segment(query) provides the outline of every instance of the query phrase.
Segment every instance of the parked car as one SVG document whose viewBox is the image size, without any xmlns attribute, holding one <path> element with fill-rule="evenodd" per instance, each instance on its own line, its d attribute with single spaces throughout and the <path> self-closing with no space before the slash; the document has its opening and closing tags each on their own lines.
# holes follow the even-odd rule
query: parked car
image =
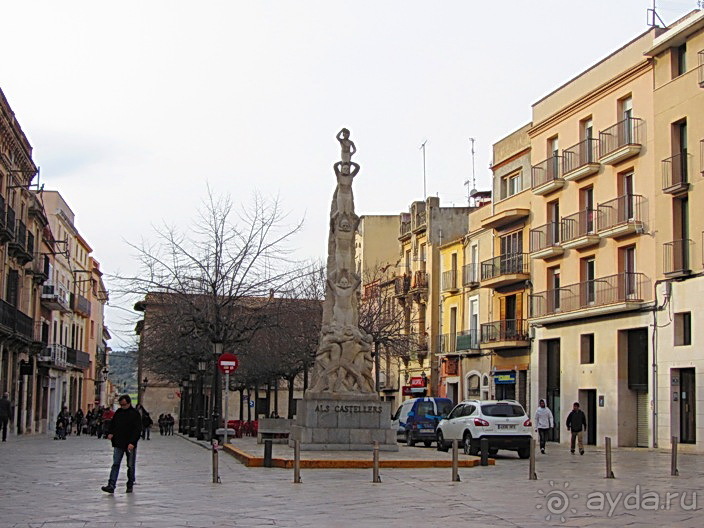
<svg viewBox="0 0 704 528">
<path fill-rule="evenodd" d="M 436 432 L 438 450 L 447 451 L 454 439 L 460 441 L 466 454 L 475 455 L 479 454 L 481 447 L 480 441 L 485 438 L 488 440 L 488 454 L 493 456 L 501 449 L 517 451 L 520 458 L 528 458 L 530 454 L 530 444 L 532 433 L 532 423 L 522 406 L 514 400 L 464 400 L 453 409 L 448 416 L 439 423 Z"/>
<path fill-rule="evenodd" d="M 422 442 L 428 448 L 436 438 L 435 429 L 440 421 L 452 408 L 453 402 L 447 398 L 424 397 L 407 400 L 398 408 L 392 419 L 392 425 L 397 431 L 397 440 L 405 441 L 408 446 L 414 446 L 416 442 Z"/>
</svg>

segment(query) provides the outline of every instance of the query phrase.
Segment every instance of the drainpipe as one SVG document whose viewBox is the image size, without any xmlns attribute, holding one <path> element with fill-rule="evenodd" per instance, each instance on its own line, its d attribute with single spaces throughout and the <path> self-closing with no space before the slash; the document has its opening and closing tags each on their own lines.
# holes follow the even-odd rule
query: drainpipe
<svg viewBox="0 0 704 528">
<path fill-rule="evenodd" d="M 658 363 L 657 359 L 658 343 L 657 335 L 658 331 L 657 316 L 657 312 L 665 307 L 670 300 L 671 294 L 671 290 L 665 294 L 662 306 L 658 306 L 657 289 L 661 283 L 666 283 L 671 284 L 669 280 L 665 279 L 657 279 L 654 284 L 654 306 L 652 310 L 653 318 L 653 330 L 651 339 L 652 343 L 652 363 L 651 367 L 653 400 L 652 411 L 652 425 L 653 445 L 654 449 L 658 447 Z"/>
</svg>

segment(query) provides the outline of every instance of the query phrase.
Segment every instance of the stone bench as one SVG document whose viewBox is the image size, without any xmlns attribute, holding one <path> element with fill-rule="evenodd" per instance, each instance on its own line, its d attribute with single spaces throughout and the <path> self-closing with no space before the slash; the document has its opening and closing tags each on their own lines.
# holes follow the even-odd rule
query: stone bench
<svg viewBox="0 0 704 528">
<path fill-rule="evenodd" d="M 274 443 L 287 444 L 293 420 L 278 418 L 260 418 L 258 421 L 257 444 L 263 443 L 265 439 L 270 440 Z"/>
</svg>

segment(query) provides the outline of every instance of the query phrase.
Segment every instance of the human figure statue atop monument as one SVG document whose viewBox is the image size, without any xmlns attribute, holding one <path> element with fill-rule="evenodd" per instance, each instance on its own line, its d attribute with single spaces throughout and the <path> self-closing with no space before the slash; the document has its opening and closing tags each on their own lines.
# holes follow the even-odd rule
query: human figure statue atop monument
<svg viewBox="0 0 704 528">
<path fill-rule="evenodd" d="M 353 141 L 349 139 L 350 131 L 346 128 L 342 128 L 336 137 L 340 143 L 341 147 L 341 163 L 351 163 L 351 156 L 356 153 L 356 149 L 355 145 Z"/>
</svg>

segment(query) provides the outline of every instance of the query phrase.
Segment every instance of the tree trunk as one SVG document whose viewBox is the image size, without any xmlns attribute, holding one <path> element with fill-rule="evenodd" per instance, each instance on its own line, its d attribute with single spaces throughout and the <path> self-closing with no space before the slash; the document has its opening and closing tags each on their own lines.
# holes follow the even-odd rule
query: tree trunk
<svg viewBox="0 0 704 528">
<path fill-rule="evenodd" d="M 239 401 L 239 420 L 242 421 L 243 419 L 244 407 L 243 409 L 244 401 L 244 388 L 240 388 L 238 391 L 240 396 Z"/>
<path fill-rule="evenodd" d="M 294 415 L 293 411 L 294 393 L 294 388 L 295 376 L 287 378 L 288 386 L 288 416 L 287 414 L 288 419 L 293 419 Z"/>
<path fill-rule="evenodd" d="M 279 383 L 279 379 L 277 378 L 274 382 L 274 414 L 277 418 L 279 416 L 278 409 Z"/>
<path fill-rule="evenodd" d="M 266 408 L 265 417 L 270 417 L 271 407 L 271 380 L 267 380 L 266 391 Z"/>
</svg>

